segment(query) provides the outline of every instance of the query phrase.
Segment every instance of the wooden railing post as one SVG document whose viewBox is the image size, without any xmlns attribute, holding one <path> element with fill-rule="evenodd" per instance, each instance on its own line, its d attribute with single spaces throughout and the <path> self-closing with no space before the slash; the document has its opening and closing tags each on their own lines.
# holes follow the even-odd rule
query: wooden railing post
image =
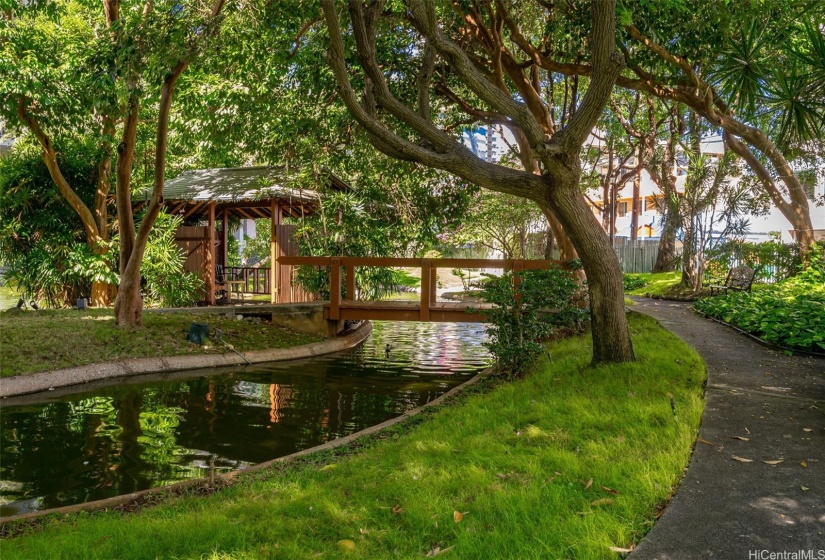
<svg viewBox="0 0 825 560">
<path fill-rule="evenodd" d="M 329 318 L 333 320 L 338 320 L 340 316 L 341 288 L 341 258 L 331 258 L 330 279 L 330 313 Z"/>
<path fill-rule="evenodd" d="M 420 311 L 419 320 L 424 321 L 429 321 L 430 302 L 432 287 L 432 274 L 431 259 L 422 259 L 421 278 Z"/>
<path fill-rule="evenodd" d="M 350 264 L 346 266 L 346 300 L 355 301 L 356 299 L 355 267 Z"/>
<path fill-rule="evenodd" d="M 516 260 L 513 264 L 513 287 L 515 300 L 517 305 L 520 305 L 522 300 L 522 295 L 520 289 L 521 281 L 521 277 L 524 267 L 524 262 L 521 260 Z"/>
<path fill-rule="evenodd" d="M 430 270 L 430 304 L 437 302 L 437 267 L 433 266 Z"/>
</svg>

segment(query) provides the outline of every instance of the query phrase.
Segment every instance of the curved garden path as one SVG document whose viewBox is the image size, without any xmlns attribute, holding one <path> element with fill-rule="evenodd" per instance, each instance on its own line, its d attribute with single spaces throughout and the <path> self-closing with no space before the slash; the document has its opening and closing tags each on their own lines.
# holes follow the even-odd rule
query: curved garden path
<svg viewBox="0 0 825 560">
<path fill-rule="evenodd" d="M 696 448 L 678 492 L 650 533 L 629 556 L 634 560 L 654 559 L 663 560 L 714 558 L 727 559 L 771 558 L 767 554 L 755 556 L 748 551 L 816 551 L 811 558 L 825 558 L 825 360 L 788 355 L 765 348 L 727 327 L 705 319 L 691 311 L 690 304 L 637 298 L 632 309 L 651 316 L 698 351 L 708 366 L 706 404 Z"/>
</svg>

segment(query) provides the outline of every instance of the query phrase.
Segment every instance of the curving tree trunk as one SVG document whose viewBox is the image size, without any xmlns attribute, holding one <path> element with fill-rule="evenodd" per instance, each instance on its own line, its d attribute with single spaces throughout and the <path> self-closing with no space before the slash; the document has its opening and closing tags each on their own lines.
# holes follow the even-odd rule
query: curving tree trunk
<svg viewBox="0 0 825 560">
<path fill-rule="evenodd" d="M 109 190 L 110 152 L 104 148 L 101 160 L 98 164 L 98 173 L 96 195 L 92 209 L 80 198 L 63 175 L 51 137 L 44 131 L 36 117 L 29 110 L 28 101 L 24 95 L 18 98 L 17 112 L 18 116 L 36 138 L 42 150 L 41 156 L 58 191 L 77 215 L 83 227 L 87 245 L 93 254 L 104 256 L 108 250 L 106 243 L 109 238 L 108 228 L 107 197 Z M 90 296 L 91 304 L 97 306 L 107 306 L 109 302 L 110 285 L 102 282 L 94 282 Z M 104 124 L 104 131 L 109 129 Z"/>
<path fill-rule="evenodd" d="M 573 167 L 570 177 L 558 183 L 548 193 L 548 202 L 563 225 L 577 251 L 587 277 L 590 304 L 594 362 L 619 362 L 635 360 L 632 343 L 628 332 L 616 326 L 626 325 L 623 282 L 620 264 L 608 237 L 601 227 L 598 220 L 590 209 L 578 188 L 578 174 Z"/>
<path fill-rule="evenodd" d="M 510 55 L 502 42 L 502 30 L 506 28 L 515 42 L 526 41 L 504 2 L 491 3 L 483 14 L 470 4 L 455 5 L 458 10 L 467 10 L 464 22 L 476 30 L 479 49 L 490 57 L 484 62 L 448 36 L 449 26 L 440 21 L 433 0 L 408 0 L 406 18 L 427 49 L 431 49 L 464 85 L 491 108 L 466 112 L 502 123 L 519 132 L 523 163 L 534 157 L 541 165 L 525 165 L 524 171 L 480 160 L 456 138 L 433 122 L 427 109 L 428 89 L 419 82 L 418 107 L 412 107 L 391 93 L 385 73 L 376 56 L 377 21 L 384 16 L 384 2 L 368 3 L 352 0 L 347 3 L 358 62 L 363 70 L 365 92 L 356 95 L 349 75 L 348 54 L 334 0 L 321 0 L 329 35 L 328 58 L 342 99 L 350 113 L 365 130 L 372 145 L 389 156 L 444 170 L 488 189 L 531 199 L 539 203 L 546 215 L 555 217 L 583 262 L 590 292 L 594 363 L 631 361 L 635 359 L 624 309 L 622 279 L 618 260 L 601 225 L 588 207 L 579 187 L 581 168 L 579 153 L 606 105 L 624 62 L 615 45 L 615 0 L 591 0 L 592 25 L 589 40 L 594 69 L 588 88 L 563 128 L 557 129 L 535 73 L 521 62 Z M 419 137 L 417 142 L 410 141 L 408 133 L 398 134 L 392 121 L 403 123 Z M 517 92 L 511 91 L 504 78 L 506 75 Z M 492 68 L 489 73 L 479 68 L 486 63 Z M 392 116 L 384 120 L 377 109 Z M 484 23 L 489 13 L 493 26 Z M 560 232 L 553 228 L 558 240 Z M 459 105 L 469 105 L 464 99 Z"/>
<path fill-rule="evenodd" d="M 154 175 L 152 192 L 145 213 L 138 229 L 136 231 L 131 199 L 131 170 L 134 159 L 139 111 L 139 90 L 135 87 L 129 97 L 121 142 L 118 146 L 118 160 L 116 166 L 116 189 L 118 216 L 121 228 L 120 269 L 121 277 L 114 308 L 116 324 L 120 326 L 142 326 L 143 301 L 140 292 L 140 271 L 150 232 L 163 206 L 169 120 L 176 83 L 202 45 L 195 41 L 169 69 L 161 85 L 155 142 Z M 220 20 L 220 15 L 226 0 L 214 0 L 209 15 L 203 23 L 203 31 L 199 36 L 200 41 L 206 40 L 217 30 Z M 152 3 L 147 2 L 144 12 L 144 17 L 152 10 Z"/>
</svg>

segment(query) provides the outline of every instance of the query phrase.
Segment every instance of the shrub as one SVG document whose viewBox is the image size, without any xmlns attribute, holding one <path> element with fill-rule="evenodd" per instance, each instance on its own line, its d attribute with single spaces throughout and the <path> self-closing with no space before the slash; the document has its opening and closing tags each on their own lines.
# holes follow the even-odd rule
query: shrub
<svg viewBox="0 0 825 560">
<path fill-rule="evenodd" d="M 694 306 L 697 310 L 710 316 L 724 321 L 774 344 L 798 350 L 813 352 L 825 352 L 825 260 L 820 253 L 813 257 L 810 266 L 793 277 L 755 292 L 734 292 L 721 296 L 698 300 Z"/>
<path fill-rule="evenodd" d="M 549 338 L 556 329 L 580 325 L 588 311 L 578 306 L 582 288 L 571 272 L 556 268 L 546 270 L 526 271 L 521 273 L 521 282 L 518 290 L 522 301 L 517 300 L 513 284 L 514 273 L 509 272 L 499 276 L 485 275 L 485 280 L 480 283 L 484 300 L 495 305 L 487 312 L 490 321 L 487 331 L 490 340 L 484 344 L 493 355 L 500 369 L 515 373 L 522 371 L 541 355 L 544 349 L 541 343 Z"/>
<path fill-rule="evenodd" d="M 183 220 L 179 217 L 161 212 L 150 234 L 143 260 L 141 264 L 141 274 L 146 281 L 144 292 L 145 304 L 169 307 L 182 307 L 191 306 L 200 301 L 204 282 L 195 274 L 184 270 L 185 256 L 175 241 L 175 232 Z"/>
<path fill-rule="evenodd" d="M 649 280 L 639 275 L 633 274 L 623 274 L 623 287 L 625 292 L 642 288 L 649 284 Z"/>
</svg>

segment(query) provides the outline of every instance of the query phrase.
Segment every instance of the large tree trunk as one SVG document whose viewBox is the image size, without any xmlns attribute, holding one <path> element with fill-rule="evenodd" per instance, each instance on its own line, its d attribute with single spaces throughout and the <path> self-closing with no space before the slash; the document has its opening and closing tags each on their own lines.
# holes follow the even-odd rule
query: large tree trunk
<svg viewBox="0 0 825 560">
<path fill-rule="evenodd" d="M 668 169 L 663 165 L 662 174 L 657 174 L 663 194 L 662 207 L 661 206 L 663 224 L 656 261 L 652 271 L 656 273 L 673 271 L 676 263 L 676 237 L 679 227 L 679 198 L 675 184 L 676 177 L 672 175 L 672 168 Z"/>
<path fill-rule="evenodd" d="M 389 156 L 445 170 L 488 189 L 529 198 L 538 202 L 552 226 L 556 218 L 563 228 L 553 230 L 561 246 L 560 230 L 564 232 L 582 260 L 588 278 L 593 336 L 593 363 L 634 361 L 624 306 L 622 278 L 618 260 L 598 220 L 588 207 L 579 188 L 581 168 L 579 153 L 601 115 L 623 66 L 624 58 L 616 49 L 615 32 L 616 2 L 606 0 L 592 0 L 590 4 L 593 23 L 588 43 L 592 52 L 593 70 L 585 95 L 561 130 L 550 120 L 548 108 L 541 100 L 541 86 L 528 80 L 521 64 L 500 41 L 504 24 L 515 42 L 527 42 L 507 12 L 505 3 L 496 2 L 488 5 L 499 18 L 496 32 L 486 34 L 493 42 L 483 45 L 500 70 L 497 82 L 480 69 L 475 52 L 471 55 L 446 35 L 432 3 L 411 0 L 407 4 L 409 21 L 450 68 L 494 113 L 512 121 L 514 130 L 521 130 L 525 143 L 519 142 L 525 172 L 480 161 L 443 130 L 395 97 L 387 83 L 385 71 L 375 58 L 376 21 L 382 10 L 382 3 L 364 3 L 353 0 L 347 3 L 359 62 L 366 76 L 364 94 L 356 94 L 351 81 L 348 59 L 335 0 L 321 0 L 329 35 L 327 55 L 342 100 L 351 114 L 364 128 L 372 144 Z M 432 145 L 432 149 L 398 134 L 377 116 L 376 105 L 407 125 Z M 504 73 L 511 80 L 523 102 L 518 100 L 502 78 Z M 534 157 L 541 158 L 541 177 L 534 173 L 536 169 L 528 160 Z M 466 18 L 469 26 L 485 27 L 479 18 Z M 535 49 L 537 61 L 542 54 Z"/>
<path fill-rule="evenodd" d="M 674 270 L 676 259 L 676 249 L 675 245 L 678 228 L 678 220 L 672 214 L 670 210 L 665 210 L 664 223 L 662 230 L 658 248 L 657 258 L 651 272 L 655 273 L 668 272 Z"/>
<path fill-rule="evenodd" d="M 120 326 L 138 326 L 142 325 L 142 315 L 143 303 L 140 291 L 140 284 L 139 265 L 138 268 L 138 274 L 122 274 L 114 309 L 116 324 Z"/>
<path fill-rule="evenodd" d="M 98 178 L 93 213 L 71 187 L 62 172 L 58 163 L 56 151 L 49 136 L 44 131 L 34 116 L 28 111 L 25 98 L 21 96 L 18 101 L 18 115 L 36 137 L 42 149 L 41 156 L 59 192 L 76 213 L 82 223 L 87 245 L 94 255 L 105 255 L 108 249 L 104 244 L 108 239 L 108 217 L 106 209 L 109 181 L 110 157 L 106 151 L 98 165 Z M 94 281 L 90 297 L 93 306 L 108 306 L 110 289 L 108 284 Z M 110 128 L 103 128 L 105 133 Z"/>
<path fill-rule="evenodd" d="M 682 267 L 681 284 L 685 287 L 695 291 L 697 286 L 696 247 L 696 235 L 693 217 L 692 215 L 687 218 L 684 229 L 682 260 Z"/>
<path fill-rule="evenodd" d="M 557 184 L 548 191 L 548 202 L 577 250 L 586 274 L 590 300 L 591 323 L 593 346 L 593 363 L 631 361 L 635 359 L 625 312 L 623 284 L 620 264 L 608 237 L 599 225 L 598 220 L 589 208 L 578 187 L 578 173 L 571 173 L 563 184 Z"/>
</svg>

